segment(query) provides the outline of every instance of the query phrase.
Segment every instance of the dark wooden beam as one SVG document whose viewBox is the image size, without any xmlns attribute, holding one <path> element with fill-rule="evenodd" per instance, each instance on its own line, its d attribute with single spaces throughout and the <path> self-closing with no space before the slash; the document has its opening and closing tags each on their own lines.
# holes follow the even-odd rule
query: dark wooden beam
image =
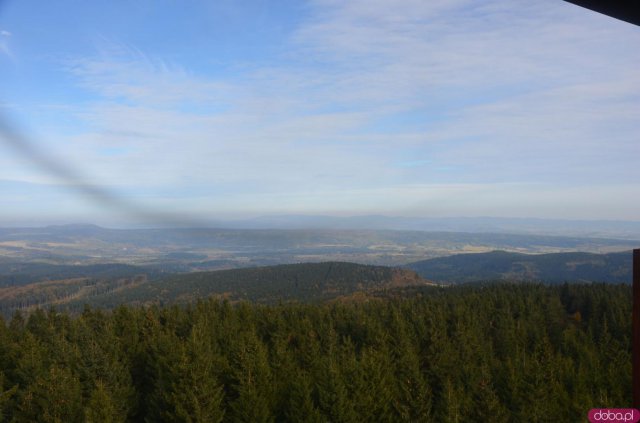
<svg viewBox="0 0 640 423">
<path fill-rule="evenodd" d="M 640 0 L 564 0 L 566 1 L 602 14 L 637 25 L 640 25 Z"/>
</svg>

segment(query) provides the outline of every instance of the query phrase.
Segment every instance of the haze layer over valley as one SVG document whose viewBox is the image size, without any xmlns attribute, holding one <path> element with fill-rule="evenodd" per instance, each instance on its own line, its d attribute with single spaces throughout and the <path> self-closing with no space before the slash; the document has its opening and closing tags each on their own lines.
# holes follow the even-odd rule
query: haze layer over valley
<svg viewBox="0 0 640 423">
<path fill-rule="evenodd" d="M 93 225 L 64 225 L 39 228 L 0 228 L 0 260 L 7 261 L 75 265 L 105 263 L 119 263 L 149 266 L 175 271 L 209 270 L 288 263 L 330 261 L 346 261 L 364 264 L 399 265 L 430 258 L 462 253 L 478 253 L 499 250 L 522 253 L 590 252 L 601 253 L 631 250 L 638 242 L 626 239 L 598 238 L 502 233 L 432 232 L 409 230 L 337 229 L 236 229 L 214 228 L 154 229 L 108 229 Z"/>
</svg>

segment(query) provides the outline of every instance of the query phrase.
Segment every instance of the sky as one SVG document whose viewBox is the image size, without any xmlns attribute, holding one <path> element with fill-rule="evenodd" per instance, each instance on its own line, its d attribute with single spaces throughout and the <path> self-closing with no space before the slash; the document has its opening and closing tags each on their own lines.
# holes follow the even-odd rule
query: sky
<svg viewBox="0 0 640 423">
<path fill-rule="evenodd" d="M 239 219 L 265 215 L 298 214 L 345 216 L 380 214 L 392 216 L 433 217 L 489 216 L 576 219 L 640 220 L 640 28 L 559 0 L 523 1 L 423 0 L 203 1 L 145 0 L 108 2 L 5 0 L 0 2 L 0 165 L 0 226 L 22 223 L 84 222 L 107 223 L 141 220 L 164 214 L 200 219 Z"/>
</svg>

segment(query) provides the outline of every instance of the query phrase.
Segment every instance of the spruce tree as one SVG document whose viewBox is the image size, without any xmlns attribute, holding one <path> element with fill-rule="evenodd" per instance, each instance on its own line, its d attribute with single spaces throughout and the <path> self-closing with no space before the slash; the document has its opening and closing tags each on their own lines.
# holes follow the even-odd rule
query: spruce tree
<svg viewBox="0 0 640 423">
<path fill-rule="evenodd" d="M 99 380 L 95 382 L 95 388 L 91 393 L 84 411 L 84 421 L 87 423 L 113 423 L 126 421 L 126 413 L 124 416 L 118 404 L 114 399 L 103 382 Z"/>
<path fill-rule="evenodd" d="M 184 344 L 182 353 L 178 361 L 168 374 L 169 381 L 163 396 L 168 408 L 163 417 L 168 421 L 195 422 L 203 423 L 207 422 L 216 423 L 222 421 L 224 414 L 222 403 L 224 393 L 222 385 L 218 381 L 218 367 L 221 360 L 214 355 L 211 346 L 211 341 L 204 326 L 197 325 L 192 328 L 191 334 Z"/>
</svg>

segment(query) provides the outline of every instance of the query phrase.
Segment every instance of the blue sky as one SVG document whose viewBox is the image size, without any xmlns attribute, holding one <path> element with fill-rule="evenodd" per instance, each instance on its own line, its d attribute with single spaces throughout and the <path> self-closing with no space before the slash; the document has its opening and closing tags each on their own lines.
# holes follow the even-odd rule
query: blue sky
<svg viewBox="0 0 640 423">
<path fill-rule="evenodd" d="M 10 0 L 0 4 L 0 112 L 46 156 L 72 171 L 67 175 L 53 174 L 4 143 L 0 143 L 0 223 L 72 221 L 119 222 L 127 219 L 127 213 L 80 194 L 77 185 L 96 186 L 140 207 L 205 218 L 242 218 L 270 214 L 388 215 L 401 216 L 487 216 L 639 220 L 640 200 L 640 28 L 560 1 L 343 1 L 171 1 L 103 2 Z"/>
</svg>

